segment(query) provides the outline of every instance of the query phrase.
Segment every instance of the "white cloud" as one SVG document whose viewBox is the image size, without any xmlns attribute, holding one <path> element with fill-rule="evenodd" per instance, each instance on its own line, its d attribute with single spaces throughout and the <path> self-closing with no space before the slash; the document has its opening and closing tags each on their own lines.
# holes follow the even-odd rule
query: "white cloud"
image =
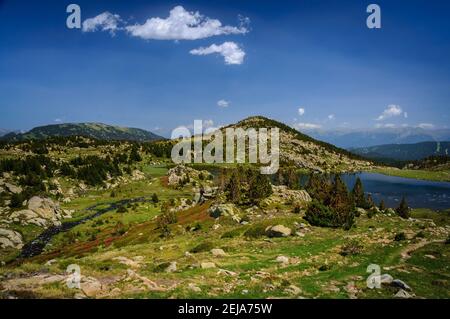
<svg viewBox="0 0 450 319">
<path fill-rule="evenodd" d="M 95 17 L 87 19 L 83 22 L 82 29 L 83 32 L 93 32 L 98 30 L 105 31 L 109 31 L 114 36 L 115 31 L 119 29 L 118 24 L 122 21 L 119 15 L 108 12 L 103 12 Z"/>
<path fill-rule="evenodd" d="M 243 25 L 249 22 L 248 18 L 242 18 L 243 23 L 240 27 L 230 26 L 223 26 L 219 20 L 206 17 L 198 12 L 190 12 L 186 10 L 181 6 L 175 6 L 170 12 L 168 18 L 163 18 L 155 17 L 147 19 L 144 24 L 136 24 L 125 28 L 131 35 L 147 40 L 151 39 L 160 40 L 194 40 L 206 38 L 213 36 L 233 34 L 245 34 L 249 30 Z"/>
<path fill-rule="evenodd" d="M 53 120 L 55 121 L 53 122 L 57 122 L 58 123 L 63 121 L 59 118 L 57 118 Z"/>
<path fill-rule="evenodd" d="M 322 127 L 321 125 L 312 123 L 294 123 L 293 127 L 298 130 L 309 130 L 318 129 Z"/>
<path fill-rule="evenodd" d="M 403 112 L 401 107 L 397 105 L 389 105 L 383 112 L 376 120 L 379 121 L 385 120 L 385 119 L 401 115 Z"/>
<path fill-rule="evenodd" d="M 225 108 L 229 106 L 230 104 L 230 102 L 223 99 L 222 99 L 218 101 L 217 100 L 217 105 L 220 107 Z"/>
<path fill-rule="evenodd" d="M 328 114 L 328 120 L 334 120 L 335 119 L 335 115 L 334 114 L 330 114 L 329 116 Z"/>
<path fill-rule="evenodd" d="M 395 124 L 389 123 L 383 124 L 379 123 L 374 126 L 377 128 L 395 128 L 396 126 Z"/>
<path fill-rule="evenodd" d="M 189 52 L 194 55 L 207 55 L 215 53 L 218 53 L 223 56 L 226 64 L 238 64 L 236 65 L 242 64 L 245 56 L 245 52 L 234 42 L 225 42 L 220 45 L 213 44 L 208 47 L 202 47 L 194 49 Z"/>
<path fill-rule="evenodd" d="M 417 126 L 420 128 L 425 129 L 431 129 L 435 128 L 435 125 L 430 123 L 421 123 Z"/>
<path fill-rule="evenodd" d="M 301 116 L 303 116 L 305 112 L 305 109 L 301 107 L 298 109 L 298 114 Z"/>
</svg>

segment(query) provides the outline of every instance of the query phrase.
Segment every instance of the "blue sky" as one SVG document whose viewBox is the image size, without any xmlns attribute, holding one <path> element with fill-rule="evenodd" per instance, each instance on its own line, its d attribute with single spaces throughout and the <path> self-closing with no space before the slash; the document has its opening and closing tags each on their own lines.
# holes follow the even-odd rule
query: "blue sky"
<svg viewBox="0 0 450 319">
<path fill-rule="evenodd" d="M 450 100 L 450 1 L 311 1 L 116 1 L 0 1 L 0 128 L 29 129 L 35 126 L 64 122 L 96 122 L 144 128 L 166 135 L 176 126 L 192 124 L 194 119 L 212 120 L 215 126 L 237 121 L 251 115 L 263 115 L 285 122 L 298 128 L 317 127 L 325 129 L 344 127 L 418 126 L 439 128 L 447 126 Z M 192 39 L 145 39 L 121 28 L 136 25 L 143 27 L 147 19 L 158 17 L 165 20 L 175 6 L 182 6 L 186 12 L 198 12 L 205 17 L 216 19 L 233 30 L 218 35 Z M 95 17 L 104 12 L 120 15 L 120 22 L 114 35 L 107 31 L 86 32 L 66 28 L 66 6 L 71 3 L 80 4 L 82 21 Z M 219 53 L 204 55 L 191 54 L 192 49 L 203 50 L 215 44 L 218 51 L 225 42 L 233 43 L 244 56 L 238 54 L 230 65 Z M 368 29 L 366 25 L 366 8 L 372 2 L 381 6 L 382 29 Z M 241 26 L 242 17 L 247 17 L 251 22 Z"/>
</svg>

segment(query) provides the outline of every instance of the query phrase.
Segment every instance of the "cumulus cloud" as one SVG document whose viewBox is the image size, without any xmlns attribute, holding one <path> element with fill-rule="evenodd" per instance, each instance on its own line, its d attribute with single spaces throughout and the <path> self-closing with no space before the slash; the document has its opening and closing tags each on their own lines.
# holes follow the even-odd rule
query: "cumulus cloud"
<svg viewBox="0 0 450 319">
<path fill-rule="evenodd" d="M 312 123 L 305 123 L 299 122 L 301 123 L 294 123 L 293 127 L 298 130 L 309 130 L 318 129 L 322 127 L 321 125 Z"/>
<path fill-rule="evenodd" d="M 222 99 L 218 101 L 217 100 L 217 105 L 220 107 L 225 108 L 229 106 L 230 102 L 223 99 Z"/>
<path fill-rule="evenodd" d="M 232 42 L 225 42 L 220 45 L 213 44 L 208 47 L 202 47 L 194 49 L 189 52 L 194 55 L 207 55 L 217 53 L 223 56 L 226 64 L 230 64 L 229 65 L 233 64 L 238 65 L 243 63 L 245 55 L 245 53 L 236 43 Z"/>
<path fill-rule="evenodd" d="M 190 12 L 186 10 L 181 6 L 175 6 L 170 12 L 168 18 L 163 18 L 155 17 L 147 19 L 144 24 L 138 24 L 127 26 L 125 29 L 133 36 L 139 37 L 147 40 L 151 39 L 160 40 L 196 40 L 220 35 L 239 34 L 244 34 L 248 32 L 246 25 L 249 21 L 248 18 L 243 18 L 240 27 L 223 25 L 219 20 L 206 17 L 198 12 Z"/>
<path fill-rule="evenodd" d="M 92 32 L 100 30 L 101 31 L 108 31 L 114 35 L 115 31 L 119 30 L 119 25 L 122 21 L 119 15 L 108 12 L 105 12 L 100 14 L 95 17 L 87 19 L 83 22 L 82 27 L 82 32 Z"/>
<path fill-rule="evenodd" d="M 417 126 L 420 128 L 425 129 L 431 129 L 435 128 L 435 125 L 430 123 L 421 123 Z"/>
<path fill-rule="evenodd" d="M 305 112 L 305 109 L 301 107 L 298 109 L 298 114 L 301 116 L 303 116 Z"/>
<path fill-rule="evenodd" d="M 379 121 L 385 120 L 385 119 L 401 115 L 403 114 L 403 111 L 401 107 L 397 105 L 388 105 L 388 106 L 383 112 L 376 120 Z"/>
</svg>

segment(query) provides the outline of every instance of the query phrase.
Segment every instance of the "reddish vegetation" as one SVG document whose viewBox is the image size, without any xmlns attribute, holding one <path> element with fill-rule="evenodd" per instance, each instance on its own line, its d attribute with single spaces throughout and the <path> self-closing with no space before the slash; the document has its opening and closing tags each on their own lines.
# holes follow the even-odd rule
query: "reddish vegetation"
<svg viewBox="0 0 450 319">
<path fill-rule="evenodd" d="M 168 176 L 162 176 L 160 179 L 161 185 L 164 187 L 168 187 Z"/>
<path fill-rule="evenodd" d="M 211 206 L 211 202 L 207 202 L 203 204 L 202 205 L 193 207 L 185 211 L 179 213 L 178 216 L 178 224 L 188 224 L 194 222 L 200 222 L 208 220 L 213 220 L 213 218 L 209 216 L 208 212 L 207 211 L 210 206 Z"/>
</svg>

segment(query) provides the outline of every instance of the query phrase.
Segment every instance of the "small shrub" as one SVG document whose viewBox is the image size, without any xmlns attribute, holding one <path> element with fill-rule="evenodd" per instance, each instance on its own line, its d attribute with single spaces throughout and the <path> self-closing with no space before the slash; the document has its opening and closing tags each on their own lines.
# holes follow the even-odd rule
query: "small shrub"
<svg viewBox="0 0 450 319">
<path fill-rule="evenodd" d="M 124 213 L 128 212 L 127 208 L 125 206 L 121 206 L 117 209 L 117 213 Z"/>
<path fill-rule="evenodd" d="M 156 193 L 153 193 L 151 199 L 154 204 L 157 204 L 159 201 L 159 199 Z"/>
<path fill-rule="evenodd" d="M 352 211 L 343 213 L 339 213 L 334 211 L 330 208 L 326 206 L 315 200 L 314 199 L 306 211 L 305 218 L 311 225 L 316 226 L 326 227 L 337 228 L 341 227 L 346 230 L 350 229 L 354 223 L 354 212 Z"/>
<path fill-rule="evenodd" d="M 399 232 L 401 233 L 397 233 L 394 238 L 394 241 L 401 241 L 406 240 L 406 236 L 404 232 Z"/>
<path fill-rule="evenodd" d="M 348 243 L 342 246 L 341 248 L 340 255 L 345 256 L 349 256 L 360 254 L 363 248 L 363 247 L 360 242 L 356 240 L 353 240 Z"/>
<path fill-rule="evenodd" d="M 425 238 L 425 233 L 423 231 L 419 231 L 415 236 L 415 238 Z"/>
<path fill-rule="evenodd" d="M 449 235 L 446 240 L 445 243 L 446 244 L 450 244 L 450 235 Z"/>
<path fill-rule="evenodd" d="M 301 207 L 299 205 L 295 205 L 297 206 L 294 206 L 293 213 L 296 214 L 300 214 L 301 210 Z"/>
<path fill-rule="evenodd" d="M 225 232 L 221 237 L 222 238 L 232 238 L 239 237 L 241 235 L 242 231 L 243 230 L 239 228 L 235 228 L 235 229 Z"/>
<path fill-rule="evenodd" d="M 263 224 L 255 224 L 257 225 L 252 225 L 250 228 L 245 231 L 244 235 L 245 237 L 254 238 L 262 237 L 266 235 L 266 231 L 265 230 L 267 227 L 267 225 Z"/>
<path fill-rule="evenodd" d="M 209 251 L 215 247 L 214 243 L 213 243 L 209 241 L 205 241 L 196 246 L 189 251 L 192 253 L 197 253 L 202 252 Z"/>
</svg>

